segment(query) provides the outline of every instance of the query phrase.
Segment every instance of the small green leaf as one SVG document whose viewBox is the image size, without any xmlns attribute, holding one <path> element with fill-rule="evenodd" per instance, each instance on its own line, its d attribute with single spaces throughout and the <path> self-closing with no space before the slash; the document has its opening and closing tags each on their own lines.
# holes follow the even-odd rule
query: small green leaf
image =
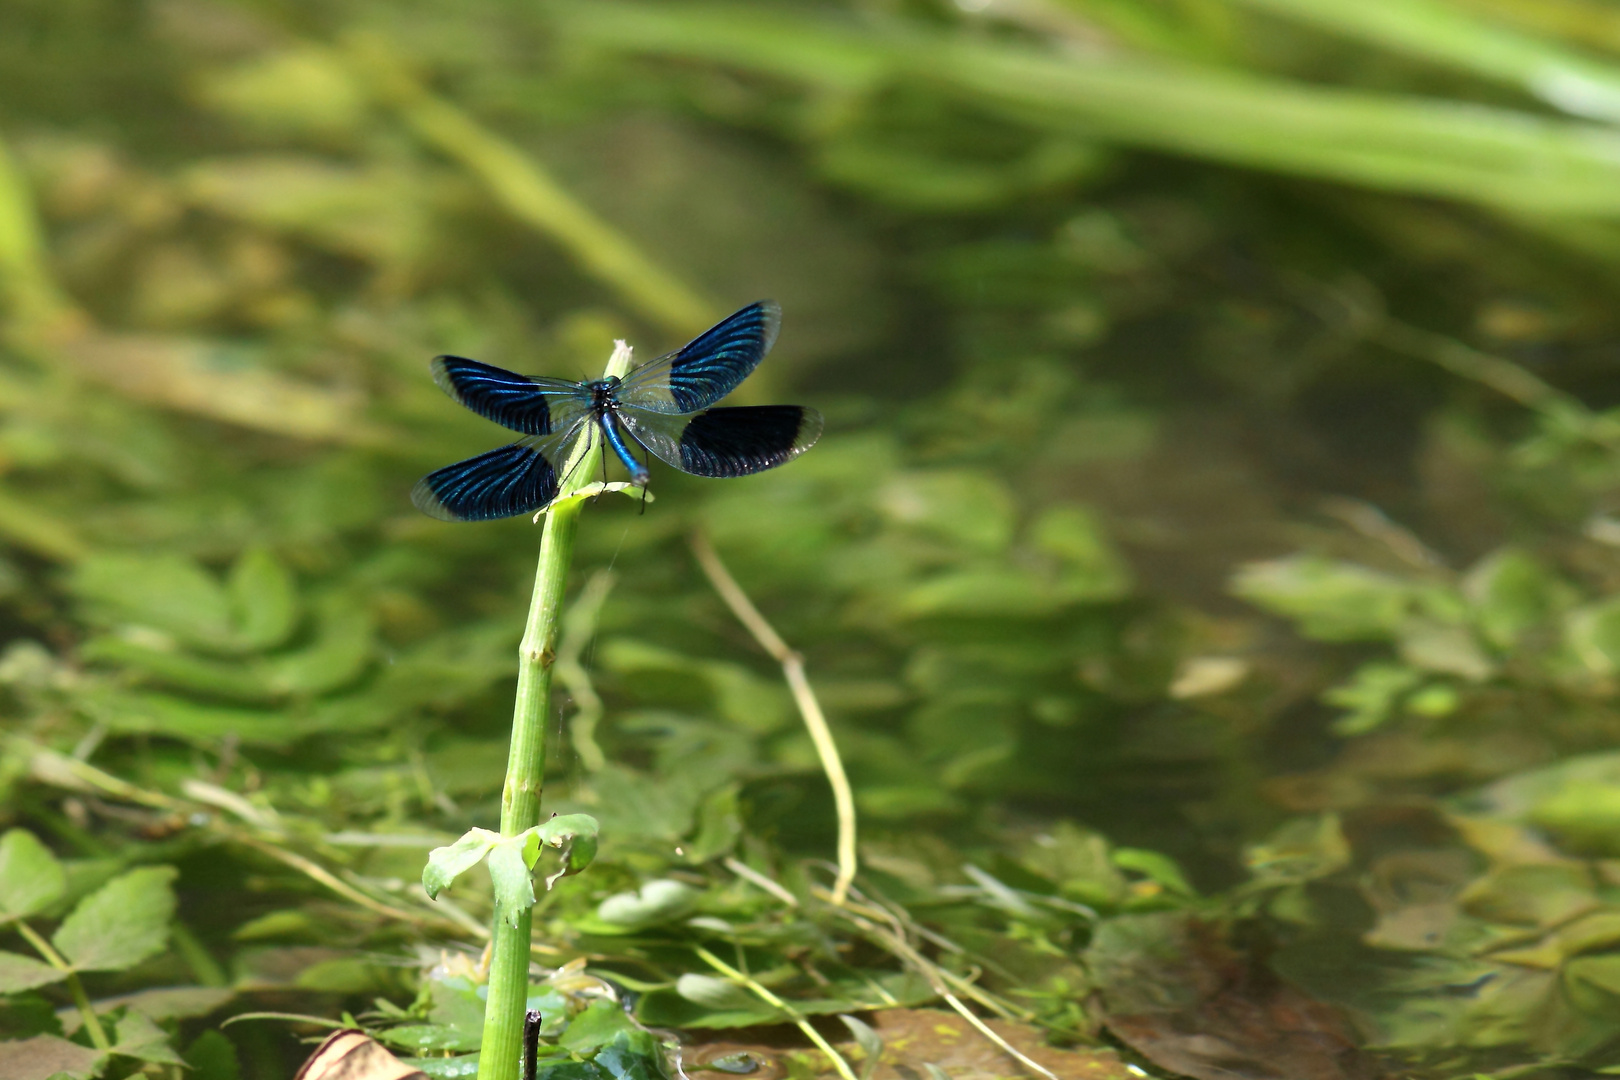
<svg viewBox="0 0 1620 1080">
<path fill-rule="evenodd" d="M 115 879 L 82 901 L 61 925 L 51 940 L 77 970 L 104 971 L 124 970 L 163 950 L 176 903 L 171 884 L 177 873 L 171 866 L 137 868 Z"/>
<path fill-rule="evenodd" d="M 630 1036 L 622 1036 L 613 1044 L 598 1051 L 591 1063 L 601 1068 L 614 1080 L 664 1080 L 666 1074 L 655 1047 L 647 1047 L 640 1053 L 629 1045 L 635 1035 L 647 1039 L 644 1033 L 635 1032 Z"/>
<path fill-rule="evenodd" d="M 0 994 L 14 993 L 58 981 L 66 977 L 68 973 L 33 958 L 15 953 L 0 951 Z"/>
<path fill-rule="evenodd" d="M 65 887 L 64 871 L 54 856 L 33 834 L 21 829 L 10 829 L 0 839 L 0 925 L 40 912 L 61 897 Z"/>
<path fill-rule="evenodd" d="M 448 887 L 458 876 L 479 863 L 501 838 L 497 833 L 481 828 L 473 828 L 451 845 L 433 849 L 424 868 L 422 883 L 430 898 L 436 898 L 439 892 Z"/>
<path fill-rule="evenodd" d="M 1131 586 L 1130 572 L 1124 561 L 1110 543 L 1105 532 L 1092 513 L 1081 506 L 1058 505 L 1050 508 L 1032 525 L 1030 536 L 1035 546 L 1059 559 L 1063 566 L 1058 589 L 1068 598 L 1079 601 L 1102 601 L 1118 599 L 1129 593 Z"/>
<path fill-rule="evenodd" d="M 731 783 L 709 794 L 698 809 L 696 834 L 682 845 L 688 862 L 700 864 L 729 853 L 742 835 L 743 829 L 739 806 L 739 785 Z"/>
<path fill-rule="evenodd" d="M 1517 644 L 1523 634 L 1573 602 L 1574 590 L 1530 555 L 1514 549 L 1503 549 L 1485 558 L 1469 571 L 1463 583 L 1463 593 L 1474 608 L 1478 625 L 1487 639 L 1498 648 L 1508 649 Z"/>
<path fill-rule="evenodd" d="M 573 1018 L 558 1039 L 560 1045 L 578 1054 L 611 1044 L 620 1033 L 637 1031 L 635 1023 L 616 1002 L 599 998 Z"/>
<path fill-rule="evenodd" d="M 505 839 L 494 845 L 489 851 L 489 870 L 492 880 L 497 912 L 510 926 L 516 926 L 520 916 L 530 910 L 535 902 L 531 872 L 524 859 L 524 850 L 529 838 L 525 835 Z"/>
<path fill-rule="evenodd" d="M 183 1057 L 192 1071 L 188 1074 L 191 1080 L 239 1080 L 241 1072 L 237 1050 L 229 1038 L 218 1030 L 206 1030 L 185 1049 Z"/>
<path fill-rule="evenodd" d="M 595 818 L 586 814 L 570 814 L 553 817 L 537 827 L 537 833 L 541 842 L 552 847 L 560 848 L 570 841 L 582 837 L 596 838 L 599 831 L 599 824 Z"/>
<path fill-rule="evenodd" d="M 1359 667 L 1349 682 L 1328 690 L 1322 695 L 1325 702 L 1348 711 L 1334 723 L 1334 731 L 1346 736 L 1363 734 L 1380 726 L 1392 717 L 1404 698 L 1422 683 L 1422 674 L 1404 665 L 1373 661 Z"/>
<path fill-rule="evenodd" d="M 166 1032 L 140 1012 L 130 1011 L 116 1025 L 117 1036 L 113 1049 L 114 1053 L 136 1058 L 150 1063 L 184 1066 L 185 1062 L 169 1043 Z"/>
<path fill-rule="evenodd" d="M 595 818 L 585 814 L 572 814 L 552 818 L 538 827 L 536 833 L 539 842 L 562 851 L 562 863 L 559 869 L 545 878 L 548 891 L 561 877 L 576 874 L 586 869 L 594 858 L 598 848 L 599 824 Z M 538 853 L 525 849 L 525 863 L 532 866 Z"/>
<path fill-rule="evenodd" d="M 1133 848 L 1116 848 L 1112 853 L 1112 861 L 1116 866 L 1142 874 L 1150 880 L 1173 893 L 1183 896 L 1197 896 L 1196 892 L 1188 882 L 1176 862 L 1168 856 L 1153 850 Z"/>
</svg>

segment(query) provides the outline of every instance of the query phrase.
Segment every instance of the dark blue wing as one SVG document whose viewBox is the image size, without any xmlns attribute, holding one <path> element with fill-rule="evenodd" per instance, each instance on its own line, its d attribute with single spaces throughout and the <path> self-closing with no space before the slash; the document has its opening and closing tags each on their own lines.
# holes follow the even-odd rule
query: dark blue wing
<svg viewBox="0 0 1620 1080">
<path fill-rule="evenodd" d="M 764 300 L 741 309 L 677 351 L 655 359 L 631 372 L 615 394 L 618 401 L 656 413 L 690 413 L 709 407 L 727 395 L 748 376 L 771 349 L 779 331 L 781 311 L 776 301 Z"/>
<path fill-rule="evenodd" d="M 590 408 L 591 394 L 577 383 L 564 380 L 525 376 L 473 360 L 452 356 L 439 356 L 431 362 L 434 380 L 451 398 L 475 413 L 510 429 L 529 435 L 544 435 L 569 428 Z"/>
<path fill-rule="evenodd" d="M 634 438 L 663 461 L 684 472 L 704 477 L 733 477 L 759 472 L 785 463 L 811 447 L 820 436 L 824 420 L 816 410 L 796 405 L 713 408 L 689 416 L 624 407 L 618 411 Z"/>
<path fill-rule="evenodd" d="M 414 485 L 411 502 L 426 514 L 447 521 L 475 521 L 495 519 L 536 511 L 555 499 L 560 486 L 560 473 L 580 425 L 576 423 L 573 429 L 542 438 L 531 437 L 434 471 Z"/>
</svg>

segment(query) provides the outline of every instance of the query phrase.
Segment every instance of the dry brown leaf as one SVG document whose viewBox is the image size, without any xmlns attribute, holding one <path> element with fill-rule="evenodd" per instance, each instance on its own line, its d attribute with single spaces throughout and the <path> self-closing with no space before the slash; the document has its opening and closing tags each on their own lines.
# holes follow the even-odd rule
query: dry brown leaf
<svg viewBox="0 0 1620 1080">
<path fill-rule="evenodd" d="M 362 1032 L 354 1029 L 344 1029 L 334 1033 L 320 1045 L 299 1070 L 293 1080 L 426 1080 L 425 1074 L 407 1065 Z"/>
</svg>

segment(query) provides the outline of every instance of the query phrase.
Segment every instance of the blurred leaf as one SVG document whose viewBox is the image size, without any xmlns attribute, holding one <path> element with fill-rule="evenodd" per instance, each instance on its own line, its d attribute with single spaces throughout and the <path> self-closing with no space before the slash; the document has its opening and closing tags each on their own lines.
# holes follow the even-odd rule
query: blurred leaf
<svg viewBox="0 0 1620 1080">
<path fill-rule="evenodd" d="M 299 439 L 342 442 L 375 441 L 382 434 L 359 416 L 361 402 L 351 390 L 328 388 L 267 370 L 256 352 L 237 343 L 187 337 L 86 334 L 73 339 L 60 350 L 76 371 L 133 399 L 251 429 Z"/>
<path fill-rule="evenodd" d="M 368 101 L 338 55 L 323 47 L 303 44 L 254 58 L 237 66 L 204 75 L 197 83 L 197 94 L 205 104 L 231 117 L 264 130 L 346 137 L 357 130 L 368 113 Z"/>
<path fill-rule="evenodd" d="M 428 242 L 429 221 L 426 203 L 431 194 L 422 177 L 407 167 L 360 167 L 335 160 L 285 155 L 264 155 L 202 162 L 188 167 L 181 181 L 189 197 L 199 205 L 220 214 L 299 235 L 327 249 L 389 265 L 408 264 L 418 258 Z"/>
<path fill-rule="evenodd" d="M 10 952 L 0 951 L 0 993 L 15 993 L 62 980 L 68 973 L 36 959 Z"/>
<path fill-rule="evenodd" d="M 1113 859 L 1105 837 L 1069 822 L 1060 822 L 1035 836 L 1018 856 L 1022 866 L 1054 883 L 1064 896 L 1092 905 L 1111 906 L 1124 898 L 1128 885 Z"/>
<path fill-rule="evenodd" d="M 611 1044 L 623 1034 L 642 1033 L 634 1021 L 617 1002 L 599 999 L 593 1002 L 582 1012 L 572 1018 L 558 1040 L 559 1045 L 577 1053 L 583 1053 Z"/>
<path fill-rule="evenodd" d="M 1304 882 L 1327 876 L 1347 867 L 1352 857 L 1337 814 L 1323 814 L 1318 816 L 1294 819 L 1279 827 L 1264 842 L 1251 845 L 1245 850 L 1245 863 L 1258 881 L 1269 883 Z"/>
<path fill-rule="evenodd" d="M 53 1035 L 45 1034 L 23 1040 L 0 1042 L 0 1062 L 4 1062 L 4 1080 L 49 1080 L 61 1076 L 76 1080 L 88 1080 L 97 1072 L 103 1055 L 99 1052 Z"/>
<path fill-rule="evenodd" d="M 1064 564 L 1059 587 L 1061 592 L 1080 601 L 1103 601 L 1120 599 L 1129 593 L 1131 586 L 1130 573 L 1124 562 L 1109 542 L 1101 527 L 1090 512 L 1079 506 L 1060 506 L 1048 508 L 1031 526 L 1031 538 L 1036 547 L 1059 558 Z"/>
<path fill-rule="evenodd" d="M 66 883 L 61 865 L 50 851 L 29 831 L 13 828 L 0 837 L 0 925 L 40 912 L 56 901 L 63 893 Z"/>
<path fill-rule="evenodd" d="M 176 900 L 171 884 L 178 873 L 170 866 L 137 868 L 114 879 L 84 900 L 66 918 L 51 939 L 55 947 L 80 971 L 122 971 L 161 951 L 167 942 Z"/>
<path fill-rule="evenodd" d="M 1311 556 L 1294 556 L 1267 562 L 1248 564 L 1234 576 L 1232 590 L 1239 596 L 1271 612 L 1297 621 L 1303 635 L 1329 641 L 1376 639 L 1394 636 L 1416 601 L 1412 587 L 1392 577 L 1352 564 Z"/>
<path fill-rule="evenodd" d="M 256 547 L 245 550 L 233 566 L 226 586 L 236 638 L 244 651 L 261 651 L 282 644 L 296 628 L 298 613 L 296 587 L 291 575 L 282 563 L 268 549 Z"/>
<path fill-rule="evenodd" d="M 721 977 L 697 973 L 685 973 L 678 978 L 675 988 L 680 997 L 702 1008 L 708 1015 L 706 1026 L 722 1026 L 729 1027 L 781 1022 L 787 1017 L 783 1012 L 743 987 Z"/>
<path fill-rule="evenodd" d="M 1407 666 L 1375 661 L 1359 666 L 1349 682 L 1324 692 L 1324 702 L 1349 711 L 1334 722 L 1334 729 L 1338 734 L 1349 736 L 1363 734 L 1382 725 L 1395 714 L 1404 698 L 1422 683 L 1423 677 L 1419 672 Z"/>
<path fill-rule="evenodd" d="M 117 1021 L 114 1053 L 132 1057 L 151 1063 L 184 1066 L 186 1061 L 169 1045 L 168 1034 L 140 1012 L 131 1011 Z"/>
<path fill-rule="evenodd" d="M 701 864 L 729 853 L 743 834 L 744 828 L 740 815 L 738 785 L 732 784 L 719 789 L 710 794 L 699 807 L 696 832 L 683 846 L 688 860 L 695 864 Z"/>
<path fill-rule="evenodd" d="M 1122 869 L 1134 871 L 1142 874 L 1151 881 L 1179 895 L 1190 897 L 1197 895 L 1174 860 L 1160 852 L 1137 848 L 1115 848 L 1111 857 L 1114 864 Z"/>
<path fill-rule="evenodd" d="M 282 746 L 296 741 L 304 734 L 305 726 L 281 711 L 263 711 L 202 705 L 168 695 L 98 688 L 84 691 L 76 702 L 86 714 L 112 731 L 123 733 L 146 733 L 202 742 L 235 740 L 247 745 Z"/>
<path fill-rule="evenodd" d="M 993 554 L 1004 550 L 1013 537 L 1015 505 L 1003 482 L 986 473 L 966 470 L 938 471 L 904 475 L 879 491 L 877 507 L 890 521 L 980 554 Z"/>
<path fill-rule="evenodd" d="M 108 553 L 92 557 L 79 565 L 73 575 L 72 588 L 100 619 L 117 623 L 131 623 L 169 633 L 191 645 L 206 649 L 231 639 L 231 624 L 228 598 L 215 579 L 189 558 L 178 555 L 139 556 Z"/>
<path fill-rule="evenodd" d="M 1487 640 L 1500 649 L 1513 649 L 1527 631 L 1545 622 L 1571 604 L 1575 598 L 1574 590 L 1528 554 L 1514 549 L 1503 549 L 1482 560 L 1469 571 L 1463 583 L 1463 592 L 1475 609 L 1479 625 Z"/>
<path fill-rule="evenodd" d="M 187 1047 L 182 1055 L 196 1080 L 240 1080 L 241 1070 L 236 1047 L 224 1033 L 216 1030 L 207 1030 L 202 1033 Z"/>
<path fill-rule="evenodd" d="M 618 893 L 605 899 L 598 905 L 596 916 L 600 921 L 625 932 L 669 921 L 687 912 L 695 904 L 699 893 L 689 886 L 674 880 L 660 879 L 646 882 L 635 892 Z"/>
<path fill-rule="evenodd" d="M 1611 676 L 1620 671 L 1620 596 L 1586 606 L 1569 613 L 1565 621 L 1565 638 L 1571 649 L 1588 671 L 1596 675 Z"/>
<path fill-rule="evenodd" d="M 1405 662 L 1421 670 L 1452 675 L 1476 682 L 1486 679 L 1493 673 L 1494 667 L 1469 628 L 1447 624 L 1431 619 L 1415 618 L 1407 621 L 1401 628 L 1399 638 L 1400 655 Z"/>
</svg>

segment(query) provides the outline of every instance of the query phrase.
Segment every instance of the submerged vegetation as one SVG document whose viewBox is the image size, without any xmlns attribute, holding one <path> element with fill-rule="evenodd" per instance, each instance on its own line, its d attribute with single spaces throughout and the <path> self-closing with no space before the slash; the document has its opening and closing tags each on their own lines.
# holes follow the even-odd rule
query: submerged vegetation
<svg viewBox="0 0 1620 1080">
<path fill-rule="evenodd" d="M 411 483 L 499 437 L 433 386 L 427 360 L 446 351 L 534 374 L 590 378 L 620 337 L 652 356 L 755 298 L 783 302 L 783 339 L 734 402 L 803 401 L 828 417 L 821 444 L 786 469 L 717 484 L 655 469 L 649 505 L 609 496 L 582 507 L 557 648 L 541 842 L 601 823 L 588 871 L 539 853 L 527 1004 L 543 1016 L 538 1069 L 553 1080 L 708 1074 L 1291 1077 L 1584 1075 L 1620 1067 L 1620 141 L 1620 15 L 1599 0 L 861 0 L 752 3 L 7 0 L 0 26 L 0 1078 L 192 1076 L 200 1080 L 281 1080 L 329 1027 L 359 1026 L 433 1076 L 473 1075 L 494 912 L 484 868 L 427 897 L 427 852 L 499 823 L 512 694 L 540 530 L 526 518 L 451 527 L 411 508 Z M 813 731 L 800 722 L 810 688 L 832 732 L 859 818 L 857 850 Z"/>
</svg>

